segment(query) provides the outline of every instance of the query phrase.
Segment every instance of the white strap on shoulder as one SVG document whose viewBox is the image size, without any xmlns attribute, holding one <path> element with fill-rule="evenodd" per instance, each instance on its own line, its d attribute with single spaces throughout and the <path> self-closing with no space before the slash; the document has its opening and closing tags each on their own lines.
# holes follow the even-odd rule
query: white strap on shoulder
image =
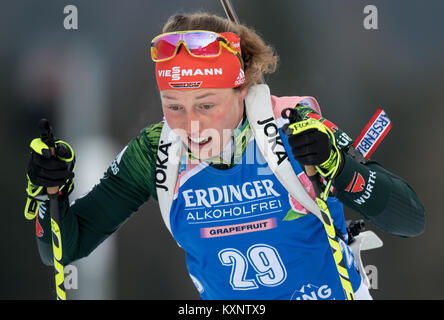
<svg viewBox="0 0 444 320">
<path fill-rule="evenodd" d="M 298 202 L 308 210 L 320 218 L 321 213 L 317 204 L 309 195 L 299 180 L 292 167 L 285 149 L 281 140 L 272 107 L 270 92 L 268 86 L 264 84 L 260 84 L 249 88 L 245 101 L 247 117 L 251 127 L 258 147 L 272 171 L 283 186 Z"/>
<path fill-rule="evenodd" d="M 166 226 L 171 234 L 170 214 L 171 206 L 173 201 L 175 189 L 179 172 L 180 161 L 183 153 L 183 147 L 180 138 L 171 129 L 165 121 L 160 137 L 156 161 L 156 169 L 155 176 L 157 195 L 162 217 Z"/>
</svg>

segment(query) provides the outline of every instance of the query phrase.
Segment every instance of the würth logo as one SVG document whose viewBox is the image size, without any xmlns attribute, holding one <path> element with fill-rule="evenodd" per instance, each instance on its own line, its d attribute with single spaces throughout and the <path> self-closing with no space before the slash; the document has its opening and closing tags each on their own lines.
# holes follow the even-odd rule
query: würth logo
<svg viewBox="0 0 444 320">
<path fill-rule="evenodd" d="M 365 182 L 361 174 L 355 172 L 353 177 L 351 181 L 345 190 L 345 191 L 353 193 L 355 193 L 363 191 L 365 186 Z"/>
</svg>

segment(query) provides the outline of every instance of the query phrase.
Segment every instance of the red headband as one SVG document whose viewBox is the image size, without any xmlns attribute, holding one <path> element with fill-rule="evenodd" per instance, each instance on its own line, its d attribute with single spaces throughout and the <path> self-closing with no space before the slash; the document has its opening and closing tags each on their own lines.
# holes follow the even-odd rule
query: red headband
<svg viewBox="0 0 444 320">
<path fill-rule="evenodd" d="M 233 88 L 242 85 L 245 81 L 245 77 L 241 62 L 237 56 L 225 48 L 222 48 L 221 54 L 217 57 L 211 58 L 193 57 L 183 48 L 182 47 L 174 58 L 166 61 L 156 63 L 156 77 L 159 90 L 177 89 L 214 88 Z M 240 44 L 240 38 L 233 33 L 221 33 L 226 39 L 232 43 L 239 53 L 241 53 Z"/>
</svg>

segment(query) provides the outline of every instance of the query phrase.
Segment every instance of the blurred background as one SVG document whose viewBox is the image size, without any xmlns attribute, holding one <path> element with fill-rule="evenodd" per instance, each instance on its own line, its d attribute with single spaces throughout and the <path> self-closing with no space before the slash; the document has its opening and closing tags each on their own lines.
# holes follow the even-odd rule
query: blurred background
<svg viewBox="0 0 444 320">
<path fill-rule="evenodd" d="M 356 138 L 378 107 L 383 107 L 393 121 L 393 129 L 372 157 L 391 171 L 405 179 L 416 190 L 426 209 L 427 220 L 425 232 L 417 238 L 407 239 L 384 234 L 368 223 L 384 242 L 383 248 L 363 253 L 364 263 L 376 266 L 378 271 L 377 289 L 370 291 L 375 299 L 444 299 L 442 272 L 444 265 L 443 235 L 444 223 L 439 188 L 444 176 L 442 167 L 444 131 L 442 127 L 444 90 L 444 18 L 444 2 L 440 0 L 351 1 L 347 0 L 286 0 L 274 1 L 232 0 L 241 21 L 257 30 L 280 54 L 280 69 L 266 79 L 274 95 L 311 95 L 317 98 L 325 116 Z M 34 223 L 24 219 L 25 183 L 29 142 L 38 135 L 37 122 L 42 116 L 50 119 L 58 137 L 68 140 L 77 154 L 76 188 L 71 200 L 89 190 L 98 180 L 120 150 L 147 124 L 160 121 L 162 116 L 152 63 L 149 56 L 149 43 L 169 16 L 179 11 L 190 12 L 200 9 L 225 16 L 218 0 L 161 1 L 143 0 L 65 0 L 19 0 L 4 2 L 0 14 L 0 127 L 2 151 L 0 159 L 2 212 L 0 227 L 0 299 L 54 299 L 53 269 L 42 264 L 37 251 Z M 184 255 L 163 224 L 157 204 L 151 199 L 116 233 L 88 257 L 75 264 L 78 271 L 78 288 L 66 291 L 69 299 L 200 299 L 186 270 Z M 366 30 L 363 25 L 365 5 L 375 5 L 378 10 L 378 30 Z M 66 5 L 75 5 L 78 10 L 78 30 L 65 30 L 63 23 L 66 16 L 63 11 Z M 346 219 L 356 219 L 360 216 L 347 209 Z"/>
</svg>

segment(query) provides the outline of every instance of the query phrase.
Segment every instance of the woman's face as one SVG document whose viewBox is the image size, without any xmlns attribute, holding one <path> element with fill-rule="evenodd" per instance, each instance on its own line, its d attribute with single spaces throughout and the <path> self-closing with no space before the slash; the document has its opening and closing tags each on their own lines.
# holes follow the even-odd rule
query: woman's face
<svg viewBox="0 0 444 320">
<path fill-rule="evenodd" d="M 174 90 L 164 90 L 160 91 L 162 106 L 164 115 L 168 124 L 188 147 L 192 153 L 200 159 L 205 159 L 219 155 L 229 141 L 234 130 L 237 127 L 243 116 L 244 106 L 243 102 L 247 92 L 247 87 L 240 90 L 235 90 L 231 88 L 221 89 L 216 89 L 206 88 L 204 89 Z"/>
</svg>

